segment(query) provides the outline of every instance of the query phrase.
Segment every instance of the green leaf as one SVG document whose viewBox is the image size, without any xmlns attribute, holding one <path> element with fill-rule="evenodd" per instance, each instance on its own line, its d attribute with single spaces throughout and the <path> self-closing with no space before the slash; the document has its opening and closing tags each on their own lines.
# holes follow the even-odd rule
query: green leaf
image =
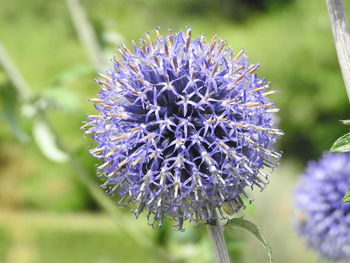
<svg viewBox="0 0 350 263">
<path fill-rule="evenodd" d="M 49 108 L 55 108 L 55 107 L 61 110 L 69 112 L 73 112 L 79 109 L 80 105 L 80 101 L 79 94 L 73 90 L 72 89 L 57 87 L 53 87 L 45 90 L 40 94 L 43 99 L 47 100 Z"/>
<path fill-rule="evenodd" d="M 38 146 L 43 154 L 50 160 L 54 162 L 62 163 L 68 160 L 69 156 L 63 151 L 58 147 L 56 138 L 50 126 L 41 118 L 37 118 L 34 123 L 33 128 L 33 136 Z"/>
<path fill-rule="evenodd" d="M 253 223 L 247 220 L 242 217 L 238 218 L 234 218 L 229 220 L 224 227 L 226 228 L 224 229 L 229 229 L 235 227 L 239 227 L 244 229 L 253 234 L 262 244 L 266 250 L 267 253 L 269 258 L 269 262 L 271 263 L 275 262 L 273 260 L 271 247 L 270 247 L 257 226 Z"/>
<path fill-rule="evenodd" d="M 344 196 L 342 200 L 343 203 L 350 203 L 350 187 L 347 192 Z"/>
<path fill-rule="evenodd" d="M 331 149 L 332 152 L 349 152 L 350 150 L 350 133 L 348 133 L 344 135 L 336 140 L 332 146 Z"/>
<path fill-rule="evenodd" d="M 84 76 L 86 76 L 94 72 L 92 67 L 84 65 L 77 65 L 67 70 L 60 73 L 57 78 L 57 82 L 61 85 L 59 86 L 65 86 L 69 83 Z"/>
<path fill-rule="evenodd" d="M 350 120 L 341 120 L 340 122 L 345 125 L 350 126 Z"/>
</svg>

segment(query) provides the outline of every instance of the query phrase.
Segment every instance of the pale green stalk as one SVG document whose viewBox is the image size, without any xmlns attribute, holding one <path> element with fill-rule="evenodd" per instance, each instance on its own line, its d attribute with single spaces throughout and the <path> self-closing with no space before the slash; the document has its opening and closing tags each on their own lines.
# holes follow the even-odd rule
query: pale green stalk
<svg viewBox="0 0 350 263">
<path fill-rule="evenodd" d="M 350 102 L 350 37 L 349 33 L 344 9 L 343 0 L 326 0 L 329 14 L 336 48 L 339 62 L 347 93 Z"/>
<path fill-rule="evenodd" d="M 207 223 L 207 229 L 209 234 L 212 246 L 215 255 L 216 261 L 218 263 L 231 263 L 230 259 L 225 241 L 223 231 L 223 227 L 220 222 L 216 215 L 216 218 Z"/>
</svg>

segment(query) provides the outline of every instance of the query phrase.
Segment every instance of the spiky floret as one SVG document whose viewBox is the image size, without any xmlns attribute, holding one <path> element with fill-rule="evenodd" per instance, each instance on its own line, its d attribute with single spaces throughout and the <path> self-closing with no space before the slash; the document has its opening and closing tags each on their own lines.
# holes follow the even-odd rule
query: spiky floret
<svg viewBox="0 0 350 263">
<path fill-rule="evenodd" d="M 343 154 L 327 154 L 317 162 L 310 162 L 300 180 L 297 188 L 295 192 L 295 203 L 297 210 L 295 221 L 297 229 L 302 236 L 306 239 L 310 247 L 318 251 L 324 257 L 337 262 L 350 262 L 350 204 L 343 204 L 342 199 L 347 190 L 350 186 L 350 153 Z"/>
<path fill-rule="evenodd" d="M 200 222 L 213 218 L 214 212 L 225 203 L 235 212 L 243 206 L 242 196 L 247 197 L 246 188 L 256 186 L 262 189 L 267 182 L 267 175 L 260 171 L 263 166 L 274 168 L 280 155 L 271 149 L 281 131 L 273 127 L 271 113 L 278 111 L 267 97 L 275 91 L 266 91 L 270 86 L 264 79 L 260 79 L 253 73 L 259 66 L 249 64 L 244 51 L 234 54 L 224 41 L 215 36 L 208 43 L 203 35 L 195 40 L 191 39 L 191 28 L 185 32 L 174 33 L 170 30 L 166 36 L 159 35 L 159 30 L 155 30 L 156 38 L 154 42 L 147 32 L 145 40 L 140 40 L 140 47 L 133 43 L 133 52 L 122 44 L 118 50 L 120 57 L 113 59 L 113 67 L 109 70 L 97 81 L 101 88 L 97 98 L 92 99 L 99 114 L 89 116 L 84 128 L 90 127 L 86 130 L 98 144 L 96 148 L 91 150 L 92 155 L 104 162 L 98 167 L 99 175 L 106 181 L 103 185 L 111 195 L 117 194 L 121 197 L 119 204 L 135 203 L 137 207 L 134 212 L 137 216 L 147 207 L 150 223 L 162 223 L 165 214 L 175 219 L 180 229 L 184 220 Z"/>
</svg>

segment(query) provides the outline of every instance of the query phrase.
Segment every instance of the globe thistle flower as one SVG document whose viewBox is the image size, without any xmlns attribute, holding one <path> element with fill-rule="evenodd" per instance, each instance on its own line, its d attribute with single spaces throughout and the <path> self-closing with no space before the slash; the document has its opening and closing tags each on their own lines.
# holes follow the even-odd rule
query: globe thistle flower
<svg viewBox="0 0 350 263">
<path fill-rule="evenodd" d="M 155 29 L 155 41 L 148 32 L 138 47 L 133 41 L 133 52 L 122 44 L 118 50 L 120 56 L 112 59 L 113 65 L 97 82 L 100 86 L 100 91 L 97 97 L 92 99 L 99 114 L 89 116 L 84 128 L 89 127 L 86 131 L 98 144 L 91 152 L 93 156 L 102 160 L 102 164 L 97 167 L 99 176 L 104 180 L 103 186 L 109 194 L 121 196 L 118 205 L 131 203 L 136 205 L 134 212 L 137 216 L 146 208 L 150 224 L 161 223 L 166 215 L 174 218 L 179 229 L 185 220 L 198 222 L 210 220 L 218 208 L 221 213 L 221 206 L 226 203 L 234 212 L 244 206 L 242 197 L 247 197 L 246 188 L 256 186 L 262 190 L 267 181 L 267 175 L 260 170 L 264 167 L 275 168 L 280 154 L 271 149 L 281 131 L 275 128 L 272 119 L 272 113 L 278 111 L 267 97 L 275 91 L 266 91 L 270 86 L 265 79 L 260 79 L 253 73 L 259 66 L 249 64 L 244 50 L 234 54 L 224 41 L 215 36 L 208 43 L 203 35 L 195 40 L 191 36 L 191 29 L 187 28 L 186 32 L 175 33 L 171 31 L 165 36 L 160 35 L 159 31 Z"/>
<path fill-rule="evenodd" d="M 297 229 L 311 247 L 316 250 L 323 256 L 333 261 L 340 262 L 350 262 L 350 204 L 346 204 L 342 203 L 342 199 L 347 190 L 350 186 L 350 153 L 343 154 L 326 154 L 323 158 L 316 162 L 310 162 L 305 172 L 300 179 L 298 187 L 295 192 L 295 200 L 297 211 L 295 221 Z"/>
</svg>

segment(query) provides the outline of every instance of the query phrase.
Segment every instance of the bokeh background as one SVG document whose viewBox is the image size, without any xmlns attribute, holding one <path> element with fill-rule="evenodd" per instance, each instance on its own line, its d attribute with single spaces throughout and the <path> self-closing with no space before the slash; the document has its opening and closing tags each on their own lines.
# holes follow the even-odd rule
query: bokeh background
<svg viewBox="0 0 350 263">
<path fill-rule="evenodd" d="M 295 183 L 306 162 L 319 157 L 346 129 L 337 120 L 349 118 L 349 107 L 337 60 L 325 1 L 315 0 L 85 0 L 76 1 L 18 0 L 0 0 L 0 253 L 0 262 L 12 263 L 61 262 L 69 263 L 164 262 L 213 262 L 210 245 L 204 228 L 190 225 L 185 232 L 177 232 L 168 221 L 163 229 L 152 230 L 143 216 L 136 221 L 129 210 L 115 207 L 100 189 L 95 174 L 95 161 L 87 153 L 93 141 L 83 137 L 80 127 L 87 114 L 95 112 L 87 99 L 95 96 L 98 87 L 94 82 L 98 68 L 106 67 L 120 41 L 130 46 L 132 40 L 142 39 L 144 33 L 159 26 L 164 34 L 169 27 L 176 31 L 191 25 L 194 35 L 205 33 L 208 39 L 216 33 L 237 51 L 243 48 L 247 51 L 251 63 L 260 63 L 259 75 L 267 78 L 280 93 L 273 98 L 281 109 L 277 121 L 285 133 L 278 147 L 284 152 L 280 168 L 271 176 L 271 182 L 264 192 L 254 191 L 255 202 L 240 214 L 258 224 L 270 245 L 276 262 L 290 263 L 321 262 L 317 255 L 309 250 L 293 230 L 292 221 L 292 194 Z M 226 236 L 231 256 L 235 263 L 269 262 L 264 249 L 252 235 L 238 229 L 229 231 Z M 84 32 L 97 42 L 84 40 Z M 345 1 L 348 17 L 350 5 Z M 82 22 L 80 29 L 75 24 Z"/>
</svg>

